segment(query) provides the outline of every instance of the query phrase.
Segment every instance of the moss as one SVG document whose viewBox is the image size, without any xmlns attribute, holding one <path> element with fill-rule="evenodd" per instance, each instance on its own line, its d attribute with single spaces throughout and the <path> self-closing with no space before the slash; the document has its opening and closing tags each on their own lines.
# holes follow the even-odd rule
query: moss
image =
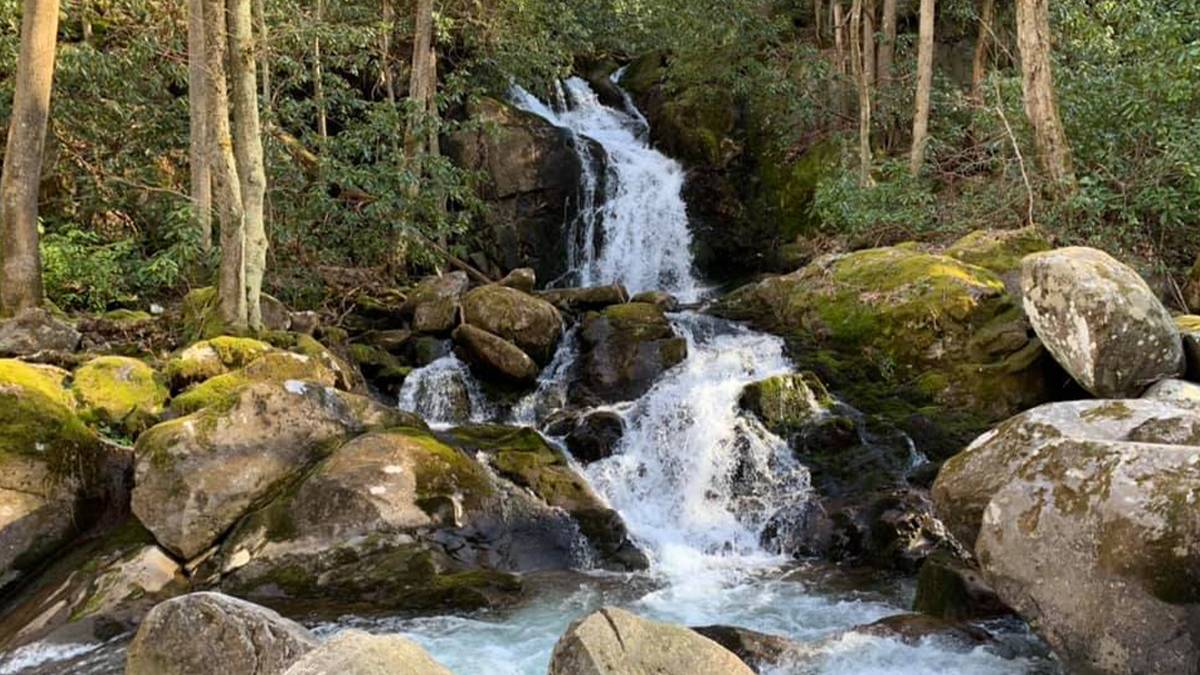
<svg viewBox="0 0 1200 675">
<path fill-rule="evenodd" d="M 204 287 L 189 292 L 183 299 L 181 309 L 181 327 L 184 335 L 190 339 L 203 339 L 218 336 L 228 332 L 217 311 L 218 297 L 216 287 Z"/>
<path fill-rule="evenodd" d="M 840 150 L 838 143 L 831 138 L 813 145 L 797 159 L 788 159 L 776 151 L 763 150 L 759 152 L 756 176 L 758 184 L 752 208 L 757 218 L 770 218 L 779 224 L 775 239 L 784 242 L 793 241 L 799 236 L 813 231 L 820 224 L 810 209 L 813 197 L 820 182 L 839 166 Z"/>
<path fill-rule="evenodd" d="M 44 460 L 53 476 L 76 479 L 87 483 L 93 478 L 103 458 L 103 450 L 98 438 L 86 426 L 73 411 L 74 399 L 60 384 L 60 370 L 0 358 L 0 462 L 7 453 Z"/>
<path fill-rule="evenodd" d="M 259 357 L 275 350 L 271 345 L 255 339 L 230 336 L 220 336 L 192 344 L 166 365 L 165 374 L 172 383 L 185 384 L 207 379 L 247 365 Z"/>
<path fill-rule="evenodd" d="M 132 434 L 142 431 L 152 425 L 164 411 L 169 392 L 161 376 L 152 368 L 139 360 L 123 357 L 107 356 L 94 359 L 75 372 L 73 389 L 83 411 L 83 420 L 99 424 L 115 425 Z"/>
<path fill-rule="evenodd" d="M 402 435 L 417 448 L 423 452 L 418 456 L 414 456 L 418 499 L 426 499 L 450 495 L 461 495 L 476 503 L 496 492 L 483 468 L 469 456 L 460 450 L 449 446 L 423 431 L 415 429 L 402 429 L 386 432 Z"/>
<path fill-rule="evenodd" d="M 831 395 L 815 374 L 810 373 L 777 376 L 748 385 L 743 391 L 739 403 L 743 409 L 753 412 L 773 433 L 785 435 L 802 429 L 824 408 L 829 407 L 833 402 Z"/>
<path fill-rule="evenodd" d="M 998 274 L 1004 274 L 1018 270 L 1025 256 L 1049 250 L 1053 247 L 1048 239 L 1040 229 L 1034 226 L 1013 230 L 980 230 L 969 233 L 951 245 L 946 251 L 946 255 L 967 263 L 987 269 Z"/>
<path fill-rule="evenodd" d="M 282 352 L 265 354 L 239 370 L 209 379 L 179 395 L 171 403 L 171 409 L 178 414 L 187 414 L 225 401 L 240 388 L 255 382 L 268 382 L 283 383 L 291 380 L 314 381 L 326 386 L 333 386 L 337 380 L 334 374 L 314 359 L 300 355 Z"/>
<path fill-rule="evenodd" d="M 636 96 L 640 96 L 647 93 L 661 82 L 665 73 L 665 53 L 658 51 L 642 55 L 629 64 L 620 83 L 622 87 Z"/>
<path fill-rule="evenodd" d="M 55 403 L 69 409 L 74 409 L 75 400 L 63 385 L 68 373 L 57 368 L 36 365 L 13 359 L 0 359 L 0 385 L 11 385 L 35 392 Z"/>
<path fill-rule="evenodd" d="M 114 323 L 127 324 L 134 324 L 154 320 L 153 316 L 147 312 L 127 309 L 117 309 L 102 314 L 100 318 Z"/>
<path fill-rule="evenodd" d="M 664 104 L 657 121 L 656 133 L 664 146 L 671 155 L 695 164 L 718 166 L 724 164 L 725 145 L 734 130 L 737 111 L 732 95 L 727 89 L 697 86 L 680 91 Z"/>
<path fill-rule="evenodd" d="M 1117 420 L 1126 419 L 1132 416 L 1133 412 L 1128 405 L 1121 401 L 1110 401 L 1090 409 L 1080 415 L 1080 417 L 1089 421 L 1106 420 Z"/>
</svg>

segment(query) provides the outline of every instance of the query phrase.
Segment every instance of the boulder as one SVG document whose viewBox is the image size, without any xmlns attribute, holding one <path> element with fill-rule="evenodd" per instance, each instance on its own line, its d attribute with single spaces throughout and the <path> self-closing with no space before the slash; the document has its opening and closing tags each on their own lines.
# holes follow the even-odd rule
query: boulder
<svg viewBox="0 0 1200 675">
<path fill-rule="evenodd" d="M 513 343 L 487 331 L 465 323 L 456 329 L 453 335 L 455 341 L 462 349 L 462 356 L 484 379 L 496 379 L 518 385 L 528 385 L 534 383 L 539 375 L 540 369 L 533 359 Z"/>
<path fill-rule="evenodd" d="M 832 397 L 820 380 L 812 372 L 777 376 L 745 386 L 738 403 L 742 409 L 752 413 L 773 433 L 785 437 L 808 428 L 817 418 L 827 411 L 833 402 Z"/>
<path fill-rule="evenodd" d="M 1064 439 L 1088 441 L 1147 443 L 1162 445 L 1200 445 L 1200 411 L 1168 402 L 1146 399 L 1082 401 L 1046 404 L 1010 419 L 976 439 L 968 448 L 945 463 L 933 487 L 932 493 L 938 517 L 967 549 L 974 549 L 984 514 L 996 493 L 1013 480 L 1022 464 L 1045 444 Z"/>
<path fill-rule="evenodd" d="M 662 310 L 652 304 L 628 303 L 608 307 L 601 312 L 591 312 L 584 316 L 581 333 L 581 353 L 579 361 L 581 393 L 599 400 L 612 402 L 636 399 L 649 390 L 660 375 L 687 358 L 687 341 L 677 336 Z"/>
<path fill-rule="evenodd" d="M 259 357 L 243 368 L 212 378 L 192 387 L 171 400 L 171 410 L 178 415 L 186 415 L 210 406 L 224 404 L 240 389 L 252 383 L 261 382 L 280 384 L 293 380 L 306 381 L 332 387 L 338 383 L 338 376 L 316 358 L 289 352 L 274 351 Z"/>
<path fill-rule="evenodd" d="M 549 670 L 550 675 L 636 675 L 644 673 L 656 673 L 665 675 L 750 675 L 754 672 L 737 656 L 710 639 L 684 627 L 644 619 L 622 609 L 606 607 L 572 624 L 554 647 Z"/>
<path fill-rule="evenodd" d="M 536 286 L 536 272 L 531 268 L 520 268 L 512 271 L 501 280 L 497 282 L 499 285 L 515 289 L 525 293 L 533 293 Z"/>
<path fill-rule="evenodd" d="M 606 411 L 592 413 L 580 419 L 566 436 L 566 445 L 572 456 L 583 465 L 606 459 L 612 455 L 618 446 L 625 431 L 624 421 L 617 413 Z"/>
<path fill-rule="evenodd" d="M 226 336 L 219 336 L 214 338 L 197 342 L 189 346 L 168 362 L 165 370 L 165 374 L 174 390 L 179 391 L 189 386 L 243 367 L 273 350 L 272 345 L 255 339 Z"/>
<path fill-rule="evenodd" d="M 160 424 L 140 436 L 135 447 L 135 486 L 132 497 L 132 510 L 166 549 L 188 560 L 203 552 L 255 505 L 325 456 L 343 439 L 372 427 L 406 424 L 422 427 L 423 423 L 404 413 L 318 384 L 290 381 L 282 384 L 257 382 L 227 395 L 219 406 L 210 407 L 188 416 Z"/>
<path fill-rule="evenodd" d="M 1153 385 L 1143 394 L 1142 398 L 1171 402 L 1183 406 L 1200 407 L 1200 384 L 1183 380 L 1169 379 L 1159 381 Z"/>
<path fill-rule="evenodd" d="M 514 289 L 496 285 L 489 285 L 472 290 L 462 298 L 463 322 L 512 342 L 539 364 L 544 365 L 551 360 L 562 334 L 562 317 L 553 305 L 541 299 Z"/>
<path fill-rule="evenodd" d="M 38 308 L 31 308 L 22 311 L 12 318 L 0 323 L 0 357 L 25 356 L 36 354 L 40 352 L 63 352 L 70 353 L 76 351 L 80 345 L 81 335 L 73 326 L 57 318 L 46 309 Z"/>
<path fill-rule="evenodd" d="M 1110 440 L 1059 438 L 1027 450 L 1008 482 L 992 497 L 985 511 L 976 549 L 985 576 L 1001 598 L 1027 620 L 1060 658 L 1069 672 L 1128 674 L 1195 673 L 1200 665 L 1200 509 L 1200 446 L 1193 439 L 1186 445 Z"/>
<path fill-rule="evenodd" d="M 350 345 L 349 352 L 351 359 L 360 369 L 364 377 L 378 389 L 392 396 L 396 395 L 400 390 L 408 376 L 412 372 L 412 368 L 405 366 L 399 358 L 381 348 L 367 344 L 355 343 Z"/>
<path fill-rule="evenodd" d="M 662 291 L 644 291 L 635 295 L 630 302 L 644 303 L 656 305 L 665 312 L 671 312 L 676 311 L 679 307 L 679 302 L 677 298 L 669 293 Z"/>
<path fill-rule="evenodd" d="M 999 276 L 1004 282 L 1009 293 L 1017 297 L 1020 293 L 1021 262 L 1026 256 L 1053 248 L 1046 234 L 1036 224 L 1017 229 L 995 230 L 976 230 L 955 241 L 946 249 L 945 254 L 962 262 L 989 270 Z"/>
<path fill-rule="evenodd" d="M 318 640 L 306 629 L 270 610 L 235 598 L 215 593 L 202 592 L 190 594 L 161 603 L 149 613 L 128 648 L 125 672 L 129 675 L 225 675 L 231 673 L 246 673 L 256 675 L 282 675 L 292 664 L 319 645 Z"/>
<path fill-rule="evenodd" d="M 623 304 L 629 301 L 628 291 L 620 284 L 613 285 L 577 288 L 550 289 L 538 292 L 537 296 L 549 302 L 562 311 L 573 313 L 602 310 L 611 305 Z"/>
<path fill-rule="evenodd" d="M 949 621 L 966 621 L 992 618 L 1013 613 L 984 580 L 980 571 L 949 552 L 938 552 L 927 558 L 920 568 L 913 608 L 916 612 Z"/>
<path fill-rule="evenodd" d="M 988 632 L 980 628 L 967 624 L 950 622 L 946 620 L 921 614 L 903 614 L 883 618 L 878 621 L 851 629 L 852 632 L 894 639 L 909 645 L 916 646 L 929 639 L 936 637 L 943 646 L 951 645 L 963 651 L 970 651 L 978 647 L 991 644 L 995 641 Z"/>
<path fill-rule="evenodd" d="M 129 434 L 137 434 L 155 423 L 164 412 L 170 393 L 161 376 L 143 361 L 121 356 L 102 356 L 89 361 L 75 372 L 72 388 L 79 402 L 82 417 L 85 421 L 118 428 Z"/>
<path fill-rule="evenodd" d="M 781 667 L 803 660 L 807 654 L 804 646 L 786 637 L 763 633 L 733 626 L 714 625 L 691 628 L 697 633 L 715 642 L 734 654 L 757 673 L 770 673 Z"/>
<path fill-rule="evenodd" d="M 398 635 L 373 635 L 357 630 L 347 630 L 339 633 L 303 657 L 286 671 L 286 675 L 390 675 L 394 674 L 415 675 L 453 675 L 451 671 L 437 661 L 417 643 Z"/>
<path fill-rule="evenodd" d="M 1078 383 L 1099 398 L 1137 397 L 1153 382 L 1184 375 L 1185 361 L 1182 340 L 1173 319 L 1146 283 L 1136 272 L 1099 250 L 1080 247 L 1072 247 L 1031 255 L 1023 261 L 1022 282 L 1025 310 L 1034 329 L 1049 352 Z"/>
<path fill-rule="evenodd" d="M 443 275 L 426 278 L 413 290 L 404 306 L 405 315 L 410 316 L 413 330 L 420 333 L 443 334 L 453 329 L 458 320 L 459 301 L 471 284 L 465 272 L 451 272 Z"/>
</svg>

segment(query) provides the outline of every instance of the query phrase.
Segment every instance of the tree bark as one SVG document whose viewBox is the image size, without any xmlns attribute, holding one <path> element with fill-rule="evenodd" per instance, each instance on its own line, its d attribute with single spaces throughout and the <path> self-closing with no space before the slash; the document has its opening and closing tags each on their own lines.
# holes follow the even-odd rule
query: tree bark
<svg viewBox="0 0 1200 675">
<path fill-rule="evenodd" d="M 818 47 L 821 47 L 824 43 L 823 39 L 824 35 L 824 8 L 822 0 L 813 0 L 814 18 L 814 28 Z"/>
<path fill-rule="evenodd" d="M 415 0 L 415 29 L 410 84 L 411 113 L 405 135 L 405 147 L 406 155 L 411 158 L 420 157 L 429 151 L 428 142 L 430 136 L 422 131 L 429 126 L 429 114 L 436 91 L 436 66 L 433 42 L 433 0 Z"/>
<path fill-rule="evenodd" d="M 869 95 L 873 95 L 876 83 L 876 44 L 875 40 L 876 12 L 876 0 L 864 0 L 863 4 L 862 27 L 862 43 L 863 74 L 866 80 Z"/>
<path fill-rule="evenodd" d="M 384 26 L 381 36 L 381 78 L 389 104 L 395 106 L 397 100 L 394 80 L 391 67 L 391 40 L 394 29 L 395 19 L 394 9 L 391 0 L 382 0 L 382 13 Z"/>
<path fill-rule="evenodd" d="M 935 0 L 921 0 L 919 32 L 917 85 L 914 113 L 910 170 L 914 176 L 919 173 L 924 164 L 928 139 L 928 126 L 931 104 L 934 50 L 934 30 Z"/>
<path fill-rule="evenodd" d="M 209 137 L 207 124 L 208 114 L 206 93 L 208 89 L 205 37 L 204 0 L 189 0 L 188 41 L 190 135 L 189 159 L 193 221 L 200 235 L 201 248 L 207 252 L 212 247 L 212 196 Z"/>
<path fill-rule="evenodd" d="M 317 108 L 317 128 L 319 137 L 324 141 L 328 138 L 327 115 L 323 83 L 323 71 L 321 45 L 319 36 L 314 38 L 313 49 L 313 56 L 314 60 L 313 69 L 314 97 Z M 318 30 L 323 22 L 324 0 L 316 0 L 316 23 Z"/>
<path fill-rule="evenodd" d="M 979 30 L 973 61 L 971 87 L 971 98 L 977 105 L 981 105 L 984 99 L 982 89 L 987 73 L 992 38 L 995 6 L 994 0 L 982 0 Z"/>
<path fill-rule="evenodd" d="M 1065 195 L 1075 191 L 1076 182 L 1069 145 L 1063 128 L 1056 101 L 1051 61 L 1051 38 L 1047 0 L 1018 0 L 1016 7 L 1017 28 L 1023 75 L 1024 106 L 1033 131 L 1039 162 L 1057 194 Z"/>
<path fill-rule="evenodd" d="M 55 62 L 55 53 L 59 13 L 58 0 L 24 0 L 12 111 L 0 184 L 0 252 L 3 267 L 0 277 L 0 312 L 14 314 L 24 309 L 39 306 L 43 300 L 38 228 L 38 197 Z"/>
<path fill-rule="evenodd" d="M 209 146 L 214 182 L 214 195 L 217 203 L 220 224 L 221 260 L 218 283 L 219 311 L 222 322 L 237 332 L 245 331 L 248 325 L 248 309 L 246 304 L 245 243 L 244 206 L 241 193 L 241 186 L 230 123 L 230 100 L 226 76 L 227 32 L 225 0 L 204 0 L 208 88 L 207 93 Z"/>
<path fill-rule="evenodd" d="M 877 79 L 878 87 L 881 91 L 890 87 L 893 79 L 892 73 L 894 61 L 895 45 L 897 33 L 897 0 L 883 0 L 881 21 L 882 35 L 878 51 L 878 68 Z"/>
<path fill-rule="evenodd" d="M 261 295 L 268 245 L 264 214 L 266 183 L 257 93 L 256 57 L 251 0 L 228 0 L 228 19 L 230 42 L 228 63 L 231 83 L 234 147 L 244 214 L 245 268 L 245 288 L 247 319 L 250 328 L 255 331 L 262 330 Z"/>
<path fill-rule="evenodd" d="M 854 0 L 851 7 L 850 30 L 851 61 L 855 80 L 857 84 L 859 108 L 859 142 L 860 170 L 859 183 L 861 187 L 868 187 L 872 184 L 871 173 L 872 162 L 871 141 L 871 100 L 868 73 L 874 70 L 873 63 L 865 61 L 863 45 L 867 36 L 866 27 L 870 22 L 864 20 L 863 0 Z"/>
<path fill-rule="evenodd" d="M 261 73 L 262 105 L 269 118 L 273 106 L 270 65 L 271 61 L 269 33 L 266 17 L 265 0 L 254 0 L 253 10 L 258 38 Z"/>
</svg>

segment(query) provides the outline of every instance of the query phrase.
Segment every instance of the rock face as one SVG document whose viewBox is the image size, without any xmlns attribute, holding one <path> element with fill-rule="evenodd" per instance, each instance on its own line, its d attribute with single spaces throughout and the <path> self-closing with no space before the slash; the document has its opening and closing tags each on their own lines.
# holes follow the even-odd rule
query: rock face
<svg viewBox="0 0 1200 675">
<path fill-rule="evenodd" d="M 601 401 L 619 401 L 636 399 L 650 389 L 661 374 L 684 360 L 687 355 L 687 341 L 677 336 L 662 310 L 652 304 L 628 303 L 608 307 L 601 312 L 591 312 L 584 317 L 580 335 L 582 351 L 579 363 L 582 394 Z"/>
<path fill-rule="evenodd" d="M 520 385 L 526 385 L 535 382 L 540 370 L 535 362 L 527 354 L 514 344 L 496 335 L 471 325 L 465 324 L 458 327 L 454 333 L 455 342 L 463 347 L 463 358 L 486 378 L 496 378 Z"/>
<path fill-rule="evenodd" d="M 93 359 L 77 370 L 74 375 L 73 389 L 82 409 L 84 418 L 91 422 L 119 427 L 129 433 L 137 433 L 151 426 L 163 413 L 170 394 L 161 376 L 152 368 L 140 360 L 116 356 L 105 356 Z"/>
<path fill-rule="evenodd" d="M 422 281 L 413 291 L 404 307 L 404 313 L 411 317 L 413 330 L 423 333 L 447 333 L 456 326 L 460 297 L 469 289 L 469 279 L 464 272 L 452 272 L 440 276 L 430 277 Z"/>
<path fill-rule="evenodd" d="M 42 352 L 74 352 L 79 347 L 81 335 L 74 327 L 56 318 L 45 309 L 33 308 L 24 310 L 15 317 L 6 321 L 0 322 L 0 356 L 24 356 Z"/>
<path fill-rule="evenodd" d="M 1182 376 L 1185 366 L 1184 353 L 1179 331 L 1169 313 L 1139 275 L 1104 252 L 1089 248 L 1073 247 L 1032 255 L 1023 262 L 1022 281 L 1025 309 L 1036 332 L 1055 359 L 1088 391 L 1101 398 L 1137 397 L 1148 386 L 1159 380 Z"/>
<path fill-rule="evenodd" d="M 150 612 L 129 647 L 126 664 L 127 675 L 218 675 L 244 672 L 248 675 L 281 675 L 297 660 L 318 646 L 318 640 L 303 627 L 267 609 L 227 596 L 215 593 L 195 593 L 163 602 Z"/>
<path fill-rule="evenodd" d="M 382 407 L 372 401 L 314 384 L 292 381 L 283 384 L 261 383 L 250 385 L 230 395 L 225 404 L 156 426 L 139 437 L 136 447 L 135 485 L 132 501 L 133 511 L 163 546 L 185 559 L 193 558 L 210 546 L 257 502 L 284 484 L 291 477 L 327 455 L 335 444 L 370 427 L 400 424 L 423 424 L 409 415 Z"/>
<path fill-rule="evenodd" d="M 566 444 L 573 457 L 582 464 L 586 465 L 606 458 L 612 455 L 624 434 L 624 423 L 620 415 L 612 412 L 599 411 L 588 415 L 579 421 L 566 437 Z"/>
<path fill-rule="evenodd" d="M 348 630 L 340 633 L 306 655 L 288 669 L 285 675 L 389 675 L 393 674 L 416 675 L 454 675 L 439 663 L 421 647 L 412 641 L 397 635 L 374 636 L 358 630 Z"/>
<path fill-rule="evenodd" d="M 526 113 L 496 99 L 483 99 L 469 104 L 467 111 L 471 119 L 483 123 L 477 130 L 452 134 L 444 144 L 445 154 L 463 169 L 484 172 L 488 178 L 479 195 L 489 203 L 487 222 L 477 241 L 493 264 L 504 269 L 533 268 L 538 278 L 552 281 L 567 272 L 564 224 L 572 221 L 578 209 L 578 191 L 582 168 L 571 134 L 530 113 Z M 597 143 L 588 142 L 591 156 L 601 162 L 605 153 Z M 597 175 L 603 175 L 603 166 L 596 166 Z"/>
<path fill-rule="evenodd" d="M 624 610 L 610 607 L 600 610 L 573 624 L 555 646 L 549 671 L 550 675 L 639 675 L 643 673 L 657 673 L 665 675 L 750 675 L 754 672 L 738 657 L 715 642 L 687 628 L 643 619 Z"/>
<path fill-rule="evenodd" d="M 493 334 L 511 342 L 524 351 L 536 362 L 543 365 L 549 362 L 562 335 L 562 319 L 556 308 L 544 300 L 511 288 L 497 285 L 490 285 L 474 289 L 465 295 L 462 302 L 464 322 Z"/>
<path fill-rule="evenodd" d="M 1200 415 L 1194 407 L 1153 400 L 1068 402 L 1043 406 L 1008 421 L 947 463 L 934 488 L 938 512 L 964 543 L 973 544 L 985 577 L 1002 600 L 1031 622 L 1072 671 L 1112 673 L 1160 673 L 1193 672 L 1200 661 L 1200 518 L 1190 505 L 1200 498 Z"/>
</svg>

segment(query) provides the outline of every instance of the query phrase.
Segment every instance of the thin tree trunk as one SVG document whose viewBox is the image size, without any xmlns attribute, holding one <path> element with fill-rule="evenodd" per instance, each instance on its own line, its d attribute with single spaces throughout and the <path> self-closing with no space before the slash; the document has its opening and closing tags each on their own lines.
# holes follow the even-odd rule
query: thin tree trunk
<svg viewBox="0 0 1200 675">
<path fill-rule="evenodd" d="M 813 0 L 814 16 L 814 26 L 818 48 L 824 44 L 824 8 L 822 0 Z"/>
<path fill-rule="evenodd" d="M 189 78 L 190 145 L 189 157 L 193 219 L 200 236 L 201 249 L 209 251 L 212 245 L 212 197 L 209 137 L 207 127 L 208 112 L 206 95 L 208 91 L 205 37 L 204 8 L 203 0 L 189 0 L 188 43 Z"/>
<path fill-rule="evenodd" d="M 882 36 L 878 51 L 878 71 L 877 78 L 878 88 L 882 91 L 891 87 L 897 29 L 897 0 L 883 0 L 882 11 Z"/>
<path fill-rule="evenodd" d="M 204 0 L 204 11 L 208 73 L 207 99 L 209 112 L 208 127 L 215 193 L 220 222 L 221 260 L 218 284 L 219 311 L 222 322 L 236 332 L 246 331 L 248 323 L 248 311 L 246 297 L 244 208 L 230 122 L 230 102 L 226 72 L 227 32 L 225 0 Z"/>
<path fill-rule="evenodd" d="M 317 107 L 317 128 L 319 137 L 324 141 L 328 138 L 327 115 L 323 83 L 323 74 L 321 44 L 319 36 L 314 38 L 313 48 L 314 56 L 313 74 L 314 90 L 314 96 Z M 316 0 L 316 24 L 319 29 L 323 21 L 324 5 L 324 0 Z"/>
<path fill-rule="evenodd" d="M 229 66 L 231 82 L 234 146 L 243 205 L 245 235 L 245 288 L 248 324 L 252 330 L 259 331 L 263 328 L 260 299 L 268 246 L 264 214 L 266 181 L 258 106 L 256 72 L 256 48 L 254 37 L 251 0 L 228 0 L 228 21 L 230 32 Z"/>
<path fill-rule="evenodd" d="M 995 7 L 994 0 L 982 0 L 979 30 L 973 61 L 971 89 L 971 99 L 978 105 L 982 105 L 984 99 L 982 90 L 984 79 L 986 78 L 991 47 Z"/>
<path fill-rule="evenodd" d="M 867 82 L 869 95 L 873 94 L 876 83 L 876 45 L 875 41 L 876 9 L 875 0 L 864 0 L 863 4 L 862 27 L 862 44 L 863 72 Z"/>
<path fill-rule="evenodd" d="M 381 77 L 388 102 L 394 107 L 397 100 L 394 80 L 391 65 L 391 41 L 395 20 L 394 10 L 391 0 L 382 0 L 382 13 L 384 26 L 381 37 Z"/>
<path fill-rule="evenodd" d="M 14 314 L 24 309 L 38 306 L 44 301 L 38 231 L 38 197 L 55 62 L 55 53 L 59 13 L 58 0 L 24 0 L 19 54 L 17 63 L 13 101 L 0 186 L 0 254 L 3 268 L 0 277 L 0 312 Z"/>
<path fill-rule="evenodd" d="M 1074 191 L 1076 183 L 1069 146 L 1057 107 L 1051 62 L 1051 37 L 1048 10 L 1048 0 L 1018 0 L 1016 10 L 1018 41 L 1022 60 L 1024 104 L 1033 131 L 1040 164 L 1059 194 L 1068 194 Z"/>
<path fill-rule="evenodd" d="M 866 35 L 863 7 L 863 0 L 853 0 L 850 19 L 850 42 L 853 73 L 857 84 L 859 108 L 859 138 L 860 172 L 859 182 L 861 187 L 869 187 L 872 183 L 871 175 L 872 157 L 870 140 L 871 122 L 871 103 L 868 72 L 873 70 L 873 64 L 868 64 L 864 58 L 863 42 Z"/>
<path fill-rule="evenodd" d="M 844 23 L 845 19 L 841 0 L 832 0 L 831 13 L 831 19 L 835 51 L 835 69 L 838 76 L 832 80 L 832 85 L 834 104 L 839 114 L 846 114 L 848 105 L 845 89 L 845 84 L 847 76 L 846 49 L 844 34 Z"/>
<path fill-rule="evenodd" d="M 914 113 L 910 170 L 915 177 L 920 171 L 924 164 L 928 139 L 928 127 L 931 104 L 932 79 L 933 75 L 935 0 L 921 0 L 918 54 L 918 79 Z"/>
<path fill-rule="evenodd" d="M 81 20 L 81 27 L 82 39 L 84 43 L 91 44 L 93 37 L 93 25 L 91 19 L 91 4 L 90 0 L 81 0 L 79 9 Z"/>
<path fill-rule="evenodd" d="M 262 105 L 266 114 L 270 117 L 273 107 L 270 66 L 271 62 L 269 31 L 266 18 L 265 0 L 254 0 L 253 10 L 258 38 L 261 72 Z"/>
<path fill-rule="evenodd" d="M 433 0 L 415 0 L 415 29 L 409 95 L 412 100 L 412 110 L 405 136 L 405 150 L 408 157 L 413 158 L 423 156 L 429 149 L 427 145 L 428 136 L 421 133 L 421 128 L 429 122 L 427 117 L 430 110 L 430 102 L 435 93 L 436 83 L 436 65 L 433 59 Z"/>
</svg>

